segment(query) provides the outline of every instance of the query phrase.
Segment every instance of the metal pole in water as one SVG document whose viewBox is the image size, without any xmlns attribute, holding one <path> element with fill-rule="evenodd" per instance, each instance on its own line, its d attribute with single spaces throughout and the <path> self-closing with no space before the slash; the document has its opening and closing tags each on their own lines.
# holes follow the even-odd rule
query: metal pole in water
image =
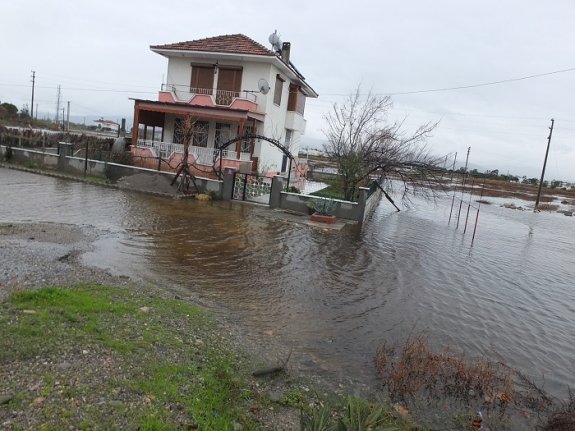
<svg viewBox="0 0 575 431">
<path fill-rule="evenodd" d="M 468 147 L 467 155 L 464 170 L 462 184 L 462 188 L 461 197 L 457 219 L 456 229 L 458 228 L 459 224 L 461 210 L 463 201 L 463 197 L 466 179 L 466 175 L 470 151 L 470 147 Z"/>
<path fill-rule="evenodd" d="M 463 234 L 467 233 L 466 232 L 467 224 L 470 210 L 471 202 L 472 197 L 474 189 L 474 185 L 475 177 L 473 177 L 473 179 L 471 189 L 468 206 L 466 217 Z"/>
<path fill-rule="evenodd" d="M 478 207 L 475 220 L 474 229 L 472 237 L 471 243 L 472 245 L 475 237 L 478 221 L 478 217 L 479 215 L 482 198 L 484 193 L 485 179 L 484 179 Z"/>
<path fill-rule="evenodd" d="M 456 190 L 454 188 L 452 201 L 450 213 L 448 222 L 448 226 L 450 224 L 450 220 L 451 220 L 454 202 Z M 457 157 L 457 152 L 455 152 L 454 162 L 453 163 L 451 177 L 451 184 L 453 187 L 453 174 Z"/>
</svg>

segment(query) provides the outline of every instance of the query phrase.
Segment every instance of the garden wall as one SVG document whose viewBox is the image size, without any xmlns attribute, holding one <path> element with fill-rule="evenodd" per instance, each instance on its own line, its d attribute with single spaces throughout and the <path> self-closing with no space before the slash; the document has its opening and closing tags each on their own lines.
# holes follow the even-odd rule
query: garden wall
<svg viewBox="0 0 575 431">
<path fill-rule="evenodd" d="M 78 176 L 88 176 L 108 179 L 113 182 L 123 177 L 127 177 L 139 173 L 148 172 L 156 175 L 165 176 L 172 180 L 175 174 L 170 172 L 159 172 L 155 170 L 87 159 L 87 165 L 85 158 L 71 156 L 71 146 L 61 142 L 58 149 L 60 154 L 52 154 L 45 152 L 15 147 L 10 147 L 12 153 L 11 160 L 22 165 L 47 170 L 52 170 Z M 196 183 L 201 194 L 207 191 L 215 193 L 216 197 L 221 199 L 223 196 L 223 182 L 206 178 L 196 177 Z M 4 146 L 0 146 L 0 154 L 4 160 L 8 147 Z"/>
<path fill-rule="evenodd" d="M 369 214 L 374 208 L 381 196 L 381 191 L 373 192 L 370 188 L 360 187 L 358 202 L 352 202 L 334 199 L 336 203 L 336 207 L 333 214 L 338 218 L 353 220 L 362 223 Z M 312 199 L 317 200 L 325 199 L 323 198 L 295 193 L 284 192 L 286 179 L 277 175 L 272 181 L 270 201 L 270 207 L 275 208 L 304 213 L 308 213 L 308 201 Z"/>
</svg>

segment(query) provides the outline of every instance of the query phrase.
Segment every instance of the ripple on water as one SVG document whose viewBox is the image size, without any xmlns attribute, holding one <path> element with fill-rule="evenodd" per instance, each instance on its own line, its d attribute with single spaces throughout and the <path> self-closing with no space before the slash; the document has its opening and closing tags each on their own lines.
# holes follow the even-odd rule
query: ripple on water
<svg viewBox="0 0 575 431">
<path fill-rule="evenodd" d="M 474 245 L 470 245 L 472 225 L 463 236 L 464 220 L 448 222 L 451 199 L 440 199 L 436 205 L 419 202 L 416 210 L 397 213 L 383 200 L 361 232 L 353 229 L 331 234 L 256 216 L 250 206 L 235 203 L 176 200 L 114 190 L 0 169 L 0 201 L 9 202 L 0 213 L 0 221 L 52 221 L 94 226 L 107 233 L 85 260 L 129 275 L 181 285 L 217 305 L 217 309 L 256 331 L 271 330 L 302 354 L 308 354 L 332 368 L 354 366 L 367 376 L 372 376 L 371 357 L 382 338 L 404 338 L 414 326 L 430 329 L 434 344 L 451 343 L 471 356 L 486 352 L 491 345 L 511 363 L 535 378 L 545 372 L 546 388 L 563 392 L 565 383 L 575 386 L 574 366 L 575 296 L 571 281 L 574 275 L 571 240 L 565 233 L 573 229 L 573 219 L 553 214 L 514 211 L 491 205 L 482 206 Z"/>
</svg>

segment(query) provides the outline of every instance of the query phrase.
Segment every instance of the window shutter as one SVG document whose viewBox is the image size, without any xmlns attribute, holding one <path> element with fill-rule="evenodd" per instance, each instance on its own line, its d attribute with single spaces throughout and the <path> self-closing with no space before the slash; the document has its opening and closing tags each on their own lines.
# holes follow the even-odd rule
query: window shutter
<svg viewBox="0 0 575 431">
<path fill-rule="evenodd" d="M 218 82 L 217 86 L 218 94 L 216 104 L 222 104 L 229 105 L 234 97 L 238 97 L 241 91 L 242 71 L 241 69 L 224 68 L 220 67 L 218 73 Z"/>
<path fill-rule="evenodd" d="M 289 88 L 288 106 L 287 109 L 289 111 L 296 111 L 298 95 L 298 86 L 291 84 L 290 83 Z"/>
<path fill-rule="evenodd" d="M 278 74 L 276 77 L 275 87 L 274 92 L 274 104 L 279 105 L 277 106 L 281 105 L 281 99 L 283 88 L 283 83 L 286 81 Z"/>
<path fill-rule="evenodd" d="M 214 68 L 212 67 L 192 66 L 192 76 L 191 89 L 211 90 L 208 92 L 199 91 L 204 94 L 211 94 L 211 91 L 213 88 L 214 72 Z"/>
</svg>

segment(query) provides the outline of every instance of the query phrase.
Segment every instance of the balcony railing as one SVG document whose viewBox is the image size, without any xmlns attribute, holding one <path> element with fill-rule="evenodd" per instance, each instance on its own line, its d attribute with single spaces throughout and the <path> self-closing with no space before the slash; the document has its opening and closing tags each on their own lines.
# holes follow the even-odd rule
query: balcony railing
<svg viewBox="0 0 575 431">
<path fill-rule="evenodd" d="M 186 85 L 170 84 L 162 84 L 162 88 L 161 91 L 167 92 L 171 92 L 176 100 L 185 102 L 189 101 L 192 96 L 198 94 L 211 96 L 215 104 L 229 106 L 236 98 L 249 100 L 257 104 L 257 96 L 253 93 L 255 92 L 245 91 L 238 92 L 214 89 L 200 88 L 192 88 Z"/>
<path fill-rule="evenodd" d="M 143 147 L 147 147 L 153 149 L 157 157 L 159 153 L 163 159 L 169 159 L 176 153 L 183 154 L 184 150 L 184 144 L 170 143 L 140 139 L 138 139 L 138 146 Z M 219 150 L 212 147 L 205 147 L 189 146 L 188 153 L 194 156 L 197 164 L 208 166 L 212 166 L 219 156 Z M 240 152 L 240 159 L 237 158 L 237 152 L 235 148 L 236 147 L 223 150 L 222 157 L 224 159 L 230 160 L 251 161 L 251 154 L 248 152 Z"/>
</svg>

